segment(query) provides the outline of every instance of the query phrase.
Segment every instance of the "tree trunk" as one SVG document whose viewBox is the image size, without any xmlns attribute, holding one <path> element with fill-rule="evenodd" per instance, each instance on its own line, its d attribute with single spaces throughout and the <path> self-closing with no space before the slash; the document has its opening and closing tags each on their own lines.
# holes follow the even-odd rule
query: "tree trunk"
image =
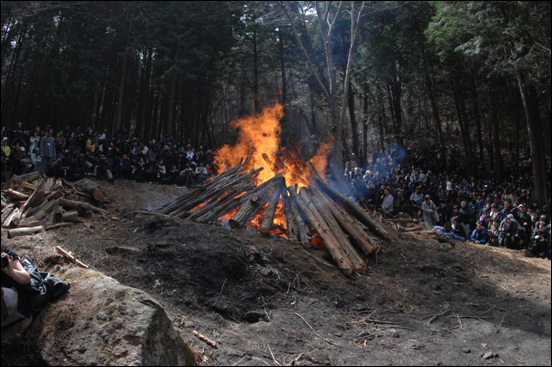
<svg viewBox="0 0 552 367">
<path fill-rule="evenodd" d="M 530 102 L 524 77 L 518 72 L 517 77 L 519 90 L 522 98 L 524 110 L 526 118 L 528 134 L 530 142 L 531 152 L 531 158 L 536 199 L 540 207 L 543 207 L 548 201 L 549 197 L 549 193 L 546 192 L 546 163 L 544 159 L 542 136 L 542 127 L 540 126 L 540 121 L 536 121 L 530 108 Z"/>
</svg>

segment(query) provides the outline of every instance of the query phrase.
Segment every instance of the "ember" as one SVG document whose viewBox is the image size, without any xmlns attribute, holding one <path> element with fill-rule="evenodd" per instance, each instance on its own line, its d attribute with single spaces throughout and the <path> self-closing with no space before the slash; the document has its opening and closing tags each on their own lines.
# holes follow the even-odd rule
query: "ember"
<svg viewBox="0 0 552 367">
<path fill-rule="evenodd" d="M 240 134 L 234 147 L 226 146 L 217 152 L 217 159 L 225 169 L 221 174 L 208 180 L 200 187 L 158 210 L 162 214 L 171 215 L 203 223 L 227 222 L 231 228 L 256 227 L 262 235 L 278 234 L 286 236 L 289 240 L 306 246 L 310 244 L 328 251 L 334 259 L 342 272 L 346 274 L 365 272 L 367 268 L 360 252 L 366 255 L 381 250 L 378 242 L 366 229 L 386 238 L 387 232 L 381 226 L 352 201 L 329 186 L 316 168 L 324 169 L 329 146 L 323 146 L 320 154 L 310 161 L 305 161 L 294 143 L 287 139 L 287 147 L 280 147 L 279 124 L 283 110 L 281 105 L 277 104 L 252 117 L 247 117 L 234 122 L 232 126 L 240 128 Z"/>
</svg>

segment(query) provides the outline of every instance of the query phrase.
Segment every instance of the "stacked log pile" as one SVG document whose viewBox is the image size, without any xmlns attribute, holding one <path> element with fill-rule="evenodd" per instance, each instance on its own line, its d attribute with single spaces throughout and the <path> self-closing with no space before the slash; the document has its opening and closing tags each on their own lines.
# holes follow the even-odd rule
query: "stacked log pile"
<svg viewBox="0 0 552 367">
<path fill-rule="evenodd" d="M 104 193 L 93 181 L 86 179 L 71 183 L 63 179 L 45 178 L 36 171 L 28 174 L 12 177 L 2 190 L 1 201 L 1 225 L 8 230 L 8 238 L 35 233 L 76 222 L 81 221 L 80 217 L 86 215 L 90 212 L 107 214 L 109 212 L 96 206 L 104 200 Z"/>
<path fill-rule="evenodd" d="M 274 174 L 272 178 L 255 187 L 254 182 L 263 167 L 246 171 L 247 159 L 240 165 L 226 170 L 219 175 L 207 181 L 200 187 L 186 194 L 177 200 L 158 209 L 156 213 L 184 218 L 201 223 L 216 223 L 226 219 L 231 228 L 243 228 L 255 216 L 262 216 L 258 229 L 261 234 L 268 235 L 275 229 L 284 230 L 288 240 L 307 246 L 314 237 L 318 238 L 331 255 L 342 272 L 348 275 L 354 272 L 363 273 L 368 269 L 362 255 L 380 252 L 379 238 L 387 238 L 387 232 L 382 225 L 351 200 L 328 185 L 310 163 L 302 159 L 295 145 L 288 140 L 288 147 L 281 148 L 272 158 L 263 153 L 264 159 Z M 285 228 L 273 224 L 277 206 L 282 206 L 285 219 Z M 305 185 L 299 188 L 297 183 L 288 186 L 284 177 L 289 172 L 293 173 L 294 180 Z"/>
</svg>

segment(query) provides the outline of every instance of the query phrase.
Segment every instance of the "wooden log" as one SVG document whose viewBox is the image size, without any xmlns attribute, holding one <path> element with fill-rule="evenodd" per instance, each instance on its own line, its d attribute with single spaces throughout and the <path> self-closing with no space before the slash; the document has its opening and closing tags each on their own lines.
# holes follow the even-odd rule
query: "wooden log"
<svg viewBox="0 0 552 367">
<path fill-rule="evenodd" d="M 424 230 L 424 226 L 420 226 L 408 227 L 401 226 L 399 225 L 398 227 L 399 231 L 406 232 L 411 232 L 420 231 Z"/>
<path fill-rule="evenodd" d="M 294 217 L 294 214 L 292 208 L 292 204 L 293 202 L 287 191 L 288 190 L 283 190 L 281 194 L 284 211 L 284 216 L 286 220 L 286 230 L 287 236 L 289 241 L 296 242 L 301 240 L 299 236 L 297 223 Z"/>
<path fill-rule="evenodd" d="M 216 185 L 221 180 L 233 175 L 238 175 L 241 171 L 241 167 L 233 167 L 229 169 L 224 171 L 220 174 L 214 178 L 207 179 L 202 186 L 190 192 L 183 195 L 174 202 L 168 203 L 155 211 L 161 214 L 170 214 L 174 209 L 176 207 L 195 198 L 208 190 L 212 185 Z"/>
<path fill-rule="evenodd" d="M 362 223 L 379 235 L 383 237 L 388 237 L 388 232 L 383 227 L 372 218 L 368 215 L 357 205 L 351 200 L 337 191 L 331 187 L 318 175 L 314 175 L 315 181 L 324 191 L 327 194 L 334 200 L 340 203 L 344 206 L 346 210 L 354 216 Z M 315 171 L 313 167 L 308 163 L 311 170 Z"/>
<path fill-rule="evenodd" d="M 213 211 L 201 217 L 197 221 L 201 223 L 208 223 L 216 220 L 233 211 L 237 208 L 241 206 L 254 195 L 258 194 L 262 190 L 266 187 L 275 183 L 279 178 L 283 176 L 283 172 L 280 172 L 272 178 L 268 180 L 241 196 L 232 198 L 219 207 L 213 209 Z"/>
<path fill-rule="evenodd" d="M 242 186 L 254 180 L 262 169 L 262 167 L 255 170 L 253 169 L 247 174 L 242 171 L 238 171 L 234 174 L 228 175 L 224 178 L 213 182 L 203 189 L 195 193 L 193 197 L 189 197 L 189 200 L 180 201 L 167 210 L 158 211 L 163 214 L 167 214 L 183 218 L 188 217 L 191 213 L 188 212 L 197 206 L 217 198 L 233 188 Z"/>
<path fill-rule="evenodd" d="M 305 215 L 310 225 L 320 237 L 332 257 L 336 262 L 338 267 L 344 274 L 349 275 L 354 271 L 354 266 L 348 256 L 343 251 L 338 241 L 332 233 L 330 229 L 325 222 L 319 220 L 318 217 L 297 194 L 294 190 L 288 190 L 288 191 L 295 203 Z"/>
<path fill-rule="evenodd" d="M 49 201 L 36 212 L 32 214 L 37 220 L 41 220 L 53 207 L 59 203 L 59 199 L 55 199 Z"/>
<path fill-rule="evenodd" d="M 5 220 L 11 213 L 15 208 L 15 205 L 13 204 L 9 204 L 2 210 L 1 219 L 1 223 L 3 224 Z"/>
<path fill-rule="evenodd" d="M 75 189 L 84 194 L 93 200 L 99 202 L 104 199 L 105 195 L 97 183 L 89 179 L 85 178 L 75 182 L 74 185 Z"/>
<path fill-rule="evenodd" d="M 278 168 L 270 159 L 266 153 L 263 153 L 262 156 L 265 161 L 267 164 L 271 169 L 273 173 L 277 173 L 278 172 Z"/>
<path fill-rule="evenodd" d="M 12 229 L 8 230 L 8 238 L 13 238 L 19 236 L 31 234 L 44 231 L 44 227 L 40 226 L 35 226 L 37 227 L 25 227 Z"/>
<path fill-rule="evenodd" d="M 265 210 L 263 220 L 259 229 L 259 232 L 264 235 L 269 235 L 272 229 L 272 225 L 276 211 L 277 206 L 279 202 L 282 190 L 285 188 L 285 178 L 281 177 L 278 182 L 275 186 L 269 200 L 267 208 Z"/>
<path fill-rule="evenodd" d="M 45 195 L 44 191 L 42 189 L 43 184 L 44 186 L 44 181 L 41 181 L 37 188 L 30 196 L 22 207 L 21 209 L 22 213 L 26 214 L 27 209 L 29 209 L 41 204 Z"/>
<path fill-rule="evenodd" d="M 258 192 L 251 196 L 249 198 L 233 217 L 229 220 L 229 224 L 231 228 L 242 228 L 246 224 L 253 213 L 266 204 L 269 199 L 269 190 L 273 188 L 279 181 L 273 181 L 272 185 L 267 186 Z M 280 180 L 283 177 L 279 177 Z"/>
<path fill-rule="evenodd" d="M 31 216 L 29 218 L 29 216 L 23 219 L 19 222 L 19 226 L 26 227 L 31 227 L 40 226 L 41 224 L 35 217 Z"/>
<path fill-rule="evenodd" d="M 70 253 L 63 249 L 59 246 L 56 246 L 56 250 L 72 262 L 86 269 L 90 268 L 88 267 L 90 266 L 86 265 L 83 263 Z"/>
<path fill-rule="evenodd" d="M 367 255 L 377 250 L 377 248 L 371 244 L 364 234 L 364 231 L 359 231 L 348 219 L 342 212 L 339 207 L 321 192 L 315 185 L 311 185 L 309 188 L 313 193 L 314 198 L 329 210 L 339 225 L 357 246 Z"/>
<path fill-rule="evenodd" d="M 230 179 L 222 180 L 201 196 L 197 197 L 188 203 L 182 203 L 180 209 L 172 212 L 169 214 L 182 218 L 191 217 L 195 220 L 201 217 L 218 206 L 230 199 L 254 188 L 253 182 L 256 178 L 262 169 L 262 167 L 258 169 L 252 169 L 248 174 L 236 176 Z M 196 211 L 197 206 L 202 204 L 206 203 L 203 207 Z"/>
<path fill-rule="evenodd" d="M 48 178 L 45 183 L 44 186 L 43 190 L 45 194 L 50 194 L 55 184 L 55 179 L 52 177 L 48 177 Z"/>
<path fill-rule="evenodd" d="M 52 191 L 45 199 L 46 200 L 58 199 L 65 195 L 63 193 L 61 190 L 54 190 L 56 191 Z"/>
<path fill-rule="evenodd" d="M 10 188 L 6 190 L 6 194 L 13 198 L 17 200 L 24 200 L 28 199 L 29 195 L 28 195 L 12 189 Z"/>
<path fill-rule="evenodd" d="M 285 170 L 285 166 L 278 152 L 274 152 L 276 153 L 273 153 L 273 158 L 276 165 L 280 171 Z"/>
<path fill-rule="evenodd" d="M 40 173 L 37 171 L 35 171 L 30 173 L 17 176 L 11 178 L 9 186 L 14 187 L 16 187 L 20 185 L 24 182 L 31 182 L 35 180 L 40 177 Z"/>
<path fill-rule="evenodd" d="M 21 217 L 22 211 L 18 208 L 14 208 L 12 212 L 10 214 L 2 223 L 2 227 L 15 227 L 19 224 Z"/>
<path fill-rule="evenodd" d="M 311 240 L 308 234 L 310 231 L 310 227 L 306 222 L 307 220 L 305 216 L 297 205 L 294 200 L 292 200 L 290 195 L 290 207 L 296 227 L 296 230 L 299 242 L 306 248 L 309 244 Z M 292 186 L 288 187 L 288 193 L 291 189 L 297 195 L 297 183 Z"/>
<path fill-rule="evenodd" d="M 76 219 L 80 216 L 79 215 L 78 211 L 74 210 L 72 211 L 68 211 L 61 214 L 61 219 L 64 221 L 71 221 Z"/>
<path fill-rule="evenodd" d="M 36 191 L 37 186 L 29 182 L 23 182 L 19 185 L 19 189 L 26 189 L 31 191 L 32 193 L 35 189 Z"/>
<path fill-rule="evenodd" d="M 299 163 L 300 169 L 301 167 L 302 172 L 306 173 L 308 172 L 308 168 L 304 160 L 302 159 L 299 151 L 293 142 L 288 138 L 286 141 L 290 149 L 290 152 L 298 165 Z"/>
<path fill-rule="evenodd" d="M 70 200 L 65 198 L 61 198 L 60 197 L 59 202 L 60 205 L 72 208 L 82 209 L 104 214 L 109 214 L 109 211 L 101 209 L 87 203 L 83 202 Z"/>
<path fill-rule="evenodd" d="M 350 241 L 329 209 L 329 202 L 320 197 L 316 197 L 310 188 L 311 194 L 310 196 L 306 188 L 304 187 L 299 190 L 299 195 L 307 204 L 314 213 L 318 212 L 320 216 L 320 220 L 326 222 L 332 233 L 339 243 L 344 253 L 348 256 L 352 263 L 355 271 L 362 274 L 368 269 L 365 262 L 350 242 Z"/>
</svg>

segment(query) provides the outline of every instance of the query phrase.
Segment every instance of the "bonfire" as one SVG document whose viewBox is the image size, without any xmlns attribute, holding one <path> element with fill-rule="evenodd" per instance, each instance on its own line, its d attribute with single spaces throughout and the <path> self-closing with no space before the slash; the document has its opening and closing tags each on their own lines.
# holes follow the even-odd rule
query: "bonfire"
<svg viewBox="0 0 552 367">
<path fill-rule="evenodd" d="M 240 130 L 235 145 L 226 145 L 216 152 L 215 158 L 224 172 L 207 180 L 204 184 L 161 208 L 156 212 L 207 224 L 223 224 L 235 229 L 256 228 L 263 236 L 276 235 L 286 237 L 289 241 L 298 242 L 307 247 L 315 245 L 328 251 L 341 271 L 348 275 L 354 272 L 361 274 L 367 270 L 365 255 L 379 252 L 381 245 L 374 235 L 385 238 L 388 234 L 383 227 L 351 200 L 334 189 L 326 181 L 324 175 L 330 144 L 323 144 L 312 158 L 304 159 L 296 145 L 288 139 L 283 147 L 280 140 L 280 121 L 283 116 L 283 105 L 277 103 L 258 114 L 233 121 L 232 126 Z"/>
</svg>

